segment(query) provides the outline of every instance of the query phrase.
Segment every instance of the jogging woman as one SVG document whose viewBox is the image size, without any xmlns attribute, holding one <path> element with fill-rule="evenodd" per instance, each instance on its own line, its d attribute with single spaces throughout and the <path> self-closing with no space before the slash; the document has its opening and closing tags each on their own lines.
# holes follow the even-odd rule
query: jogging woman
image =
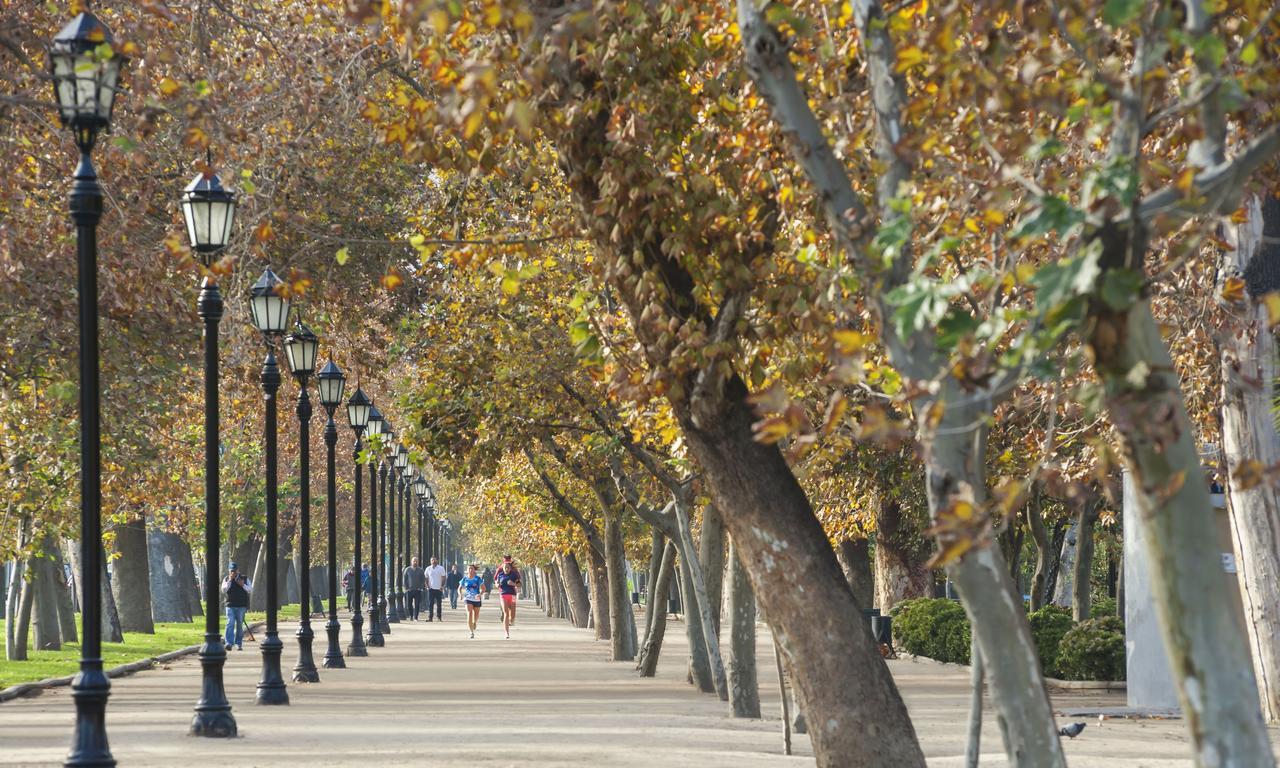
<svg viewBox="0 0 1280 768">
<path fill-rule="evenodd" d="M 521 584 L 520 574 L 515 568 L 510 556 L 506 556 L 500 569 L 494 578 L 500 592 L 501 606 L 503 610 L 503 625 L 506 638 L 510 639 L 510 626 L 514 623 L 518 590 Z"/>
<path fill-rule="evenodd" d="M 478 576 L 475 565 L 469 565 L 467 569 L 467 576 L 460 581 L 460 588 L 462 592 L 468 616 L 468 623 L 471 638 L 475 638 L 475 632 L 482 604 L 484 583 L 482 578 Z"/>
</svg>

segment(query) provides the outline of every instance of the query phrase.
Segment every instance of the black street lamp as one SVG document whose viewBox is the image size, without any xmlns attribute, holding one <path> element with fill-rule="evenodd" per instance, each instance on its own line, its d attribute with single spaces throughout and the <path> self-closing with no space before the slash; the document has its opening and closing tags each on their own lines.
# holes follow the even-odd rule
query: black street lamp
<svg viewBox="0 0 1280 768">
<path fill-rule="evenodd" d="M 102 571 L 101 490 L 97 258 L 97 227 L 101 218 L 104 196 L 90 157 L 98 133 L 109 129 L 123 58 L 114 52 L 111 32 L 91 13 L 81 13 L 55 36 L 47 55 L 62 126 L 72 130 L 80 157 L 69 199 L 69 212 L 77 231 L 77 252 L 80 362 L 79 389 L 81 492 L 81 565 L 83 638 L 79 671 L 71 686 L 77 714 L 72 746 L 66 761 L 67 766 L 115 766 L 105 727 L 105 709 L 111 686 L 101 666 L 101 575 Z"/>
<path fill-rule="evenodd" d="M 300 540 L 299 545 L 301 564 L 298 570 L 300 593 L 300 625 L 296 634 L 299 648 L 298 660 L 293 670 L 292 681 L 297 682 L 319 682 L 320 678 L 313 659 L 312 646 L 314 636 L 310 621 L 310 471 L 309 467 L 310 447 L 309 427 L 312 411 L 308 390 L 308 380 L 315 368 L 319 339 L 299 318 L 294 329 L 284 340 L 284 346 L 291 371 L 297 380 L 300 388 L 296 412 L 299 422 L 300 463 Z"/>
<path fill-rule="evenodd" d="M 345 376 L 330 359 L 317 375 L 317 383 L 319 399 L 328 416 L 324 434 L 326 449 L 328 548 L 329 607 L 326 629 L 328 640 L 328 647 L 322 663 L 325 668 L 345 668 L 345 661 L 340 646 L 340 625 L 337 614 L 337 577 L 336 494 L 336 471 L 335 452 L 338 436 L 337 427 L 333 417 L 336 409 L 342 402 L 345 386 Z"/>
<path fill-rule="evenodd" d="M 368 627 L 365 641 L 368 646 L 383 647 L 385 643 L 380 615 L 381 599 L 379 572 L 383 567 L 382 560 L 386 550 L 379 552 L 379 525 L 377 464 L 371 452 L 368 465 L 369 471 L 369 510 L 370 568 L 371 588 L 367 623 Z M 369 419 L 366 428 L 366 433 L 370 440 L 370 449 L 375 451 L 381 439 L 384 420 L 376 406 L 371 406 Z"/>
<path fill-rule="evenodd" d="M 389 599 L 385 600 L 382 617 L 385 624 L 384 631 L 390 632 L 390 623 L 398 623 L 406 617 L 398 593 L 400 577 L 397 565 L 398 548 L 396 536 L 396 524 L 394 486 L 392 481 L 393 493 L 389 504 L 387 499 L 388 463 L 384 460 L 379 460 L 380 493 L 380 506 L 383 523 L 381 533 L 386 543 L 384 550 L 389 546 L 389 554 L 386 565 L 387 571 L 383 586 L 390 588 Z M 384 421 L 384 433 L 388 446 L 394 443 L 395 433 L 389 421 Z"/>
<path fill-rule="evenodd" d="M 224 689 L 223 674 L 226 652 L 221 636 L 219 616 L 221 568 L 219 558 L 220 533 L 219 378 L 219 325 L 223 312 L 223 302 L 217 283 L 208 269 L 229 239 L 236 208 L 235 193 L 223 187 L 220 178 L 210 170 L 195 177 L 183 192 L 180 203 L 191 245 L 205 269 L 197 305 L 198 315 L 204 321 L 205 425 L 205 641 L 199 653 L 202 670 L 202 689 L 189 732 L 196 736 L 231 737 L 237 735 L 237 725 Z"/>
<path fill-rule="evenodd" d="M 267 351 L 261 374 L 265 406 L 264 424 L 266 479 L 266 555 L 267 627 L 261 647 L 263 666 L 256 697 L 257 704 L 282 705 L 290 703 L 280 664 L 283 644 L 278 635 L 278 593 L 277 589 L 278 529 L 277 422 L 277 393 L 281 383 L 281 376 L 274 353 L 276 339 L 285 333 L 290 311 L 290 303 L 280 290 L 282 280 L 268 268 L 263 273 L 250 291 L 250 308 L 253 325 L 262 333 Z"/>
<path fill-rule="evenodd" d="M 351 626 L 352 634 L 347 650 L 347 656 L 363 657 L 368 655 L 362 632 L 363 620 L 360 609 L 363 590 L 361 568 L 361 536 L 362 472 L 359 461 L 362 450 L 361 436 L 368 423 L 372 403 L 359 387 L 347 403 L 349 423 L 355 434 L 354 457 L 355 468 L 354 473 L 355 480 L 353 522 L 354 547 L 353 592 Z"/>
</svg>

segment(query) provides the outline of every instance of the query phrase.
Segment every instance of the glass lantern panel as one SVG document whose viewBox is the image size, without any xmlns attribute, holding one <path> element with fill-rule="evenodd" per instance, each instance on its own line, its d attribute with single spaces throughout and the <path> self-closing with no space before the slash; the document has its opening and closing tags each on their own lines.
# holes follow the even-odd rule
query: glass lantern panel
<svg viewBox="0 0 1280 768">
<path fill-rule="evenodd" d="M 120 62 L 115 56 L 101 64 L 102 71 L 96 103 L 97 117 L 106 122 L 110 120 L 120 69 Z"/>
</svg>

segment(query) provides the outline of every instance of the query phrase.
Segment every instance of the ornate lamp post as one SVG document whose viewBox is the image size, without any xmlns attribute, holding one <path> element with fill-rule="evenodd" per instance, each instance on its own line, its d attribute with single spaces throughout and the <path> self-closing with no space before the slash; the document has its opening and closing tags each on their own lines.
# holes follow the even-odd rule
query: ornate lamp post
<svg viewBox="0 0 1280 768">
<path fill-rule="evenodd" d="M 354 456 L 355 462 L 355 477 L 354 510 L 353 514 L 354 556 L 353 578 L 355 582 L 351 622 L 352 637 L 347 650 L 347 656 L 363 657 L 369 655 L 362 634 L 363 617 L 360 610 L 360 606 L 363 589 L 361 582 L 361 534 L 362 472 L 359 462 L 362 447 L 361 436 L 368 423 L 372 403 L 359 387 L 356 392 L 348 401 L 348 420 L 355 434 Z"/>
<path fill-rule="evenodd" d="M 265 406 L 266 513 L 267 623 L 266 634 L 261 646 L 263 665 L 256 698 L 258 704 L 281 705 L 290 703 L 287 690 L 281 674 L 280 660 L 283 647 L 277 628 L 278 611 L 277 572 L 278 546 L 277 405 L 276 395 L 281 383 L 280 371 L 274 354 L 275 342 L 286 330 L 291 304 L 279 291 L 282 280 L 268 268 L 251 289 L 250 306 L 253 325 L 262 333 L 267 351 L 261 375 Z"/>
<path fill-rule="evenodd" d="M 380 610 L 380 601 L 381 595 L 379 571 L 383 569 L 383 558 L 385 547 L 380 553 L 377 464 L 371 452 L 368 464 L 369 474 L 370 523 L 369 527 L 371 588 L 367 622 L 368 628 L 365 641 L 368 646 L 381 647 L 385 645 Z M 369 419 L 366 428 L 366 434 L 370 439 L 370 450 L 376 450 L 377 444 L 373 438 L 381 439 L 384 420 L 376 406 L 371 406 Z"/>
<path fill-rule="evenodd" d="M 396 536 L 396 511 L 394 490 L 389 504 L 387 499 L 388 463 L 384 458 L 379 460 L 380 492 L 380 505 L 384 526 L 381 532 L 389 548 L 389 556 L 387 560 L 387 576 L 383 583 L 391 590 L 382 615 L 387 626 L 384 631 L 390 631 L 389 623 L 397 623 L 406 618 L 400 592 L 401 580 L 400 570 L 397 564 L 400 550 Z M 389 446 L 394 444 L 395 432 L 389 422 L 384 422 L 384 432 Z M 391 487 L 394 489 L 394 478 Z"/>
<path fill-rule="evenodd" d="M 294 682 L 320 682 L 312 653 L 313 633 L 310 621 L 310 471 L 309 466 L 310 448 L 309 427 L 312 411 L 308 390 L 308 380 L 315 368 L 319 340 L 314 332 L 298 320 L 294 329 L 285 339 L 284 345 L 290 368 L 300 387 L 299 397 L 296 411 L 299 422 L 300 460 L 300 549 L 301 564 L 298 570 L 300 593 L 300 625 L 296 635 L 299 647 L 299 654 L 292 678 Z"/>
<path fill-rule="evenodd" d="M 69 211 L 77 232 L 80 367 L 79 374 L 79 413 L 80 417 L 82 614 L 83 636 L 79 671 L 71 687 L 77 713 L 72 746 L 66 762 L 68 766 L 115 766 L 105 729 L 105 709 L 111 686 L 101 666 L 101 594 L 102 552 L 100 508 L 100 433 L 97 256 L 97 227 L 102 215 L 103 193 L 90 157 L 98 133 L 109 129 L 123 58 L 113 53 L 111 32 L 92 14 L 81 13 L 54 36 L 48 57 L 61 125 L 72 130 L 80 155 L 69 200 Z"/>
<path fill-rule="evenodd" d="M 224 690 L 223 675 L 226 653 L 220 632 L 219 614 L 221 569 L 219 555 L 220 534 L 219 377 L 219 323 L 223 313 L 223 302 L 217 283 L 208 269 L 229 240 L 236 208 L 235 193 L 224 188 L 219 177 L 210 171 L 197 175 L 183 191 L 180 204 L 191 246 L 206 269 L 197 304 L 198 315 L 204 321 L 205 427 L 205 642 L 199 653 L 202 670 L 202 690 L 190 728 L 192 736 L 231 737 L 237 735 L 237 726 Z"/>
<path fill-rule="evenodd" d="M 324 434 L 326 449 L 328 548 L 329 607 L 326 629 L 328 640 L 328 647 L 322 663 L 325 668 L 346 668 L 339 641 L 341 628 L 337 615 L 337 580 L 336 491 L 336 476 L 335 451 L 338 435 L 333 413 L 342 401 L 345 385 L 345 377 L 331 359 L 317 374 L 318 397 L 328 416 Z"/>
</svg>

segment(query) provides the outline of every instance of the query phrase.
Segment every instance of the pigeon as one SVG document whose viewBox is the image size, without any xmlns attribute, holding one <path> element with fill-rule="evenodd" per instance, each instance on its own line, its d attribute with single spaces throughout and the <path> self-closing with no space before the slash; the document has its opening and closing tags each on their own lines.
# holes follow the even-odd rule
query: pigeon
<svg viewBox="0 0 1280 768">
<path fill-rule="evenodd" d="M 1058 730 L 1059 736 L 1064 736 L 1073 739 L 1083 731 L 1087 724 L 1083 722 L 1077 722 L 1066 726 Z"/>
</svg>

